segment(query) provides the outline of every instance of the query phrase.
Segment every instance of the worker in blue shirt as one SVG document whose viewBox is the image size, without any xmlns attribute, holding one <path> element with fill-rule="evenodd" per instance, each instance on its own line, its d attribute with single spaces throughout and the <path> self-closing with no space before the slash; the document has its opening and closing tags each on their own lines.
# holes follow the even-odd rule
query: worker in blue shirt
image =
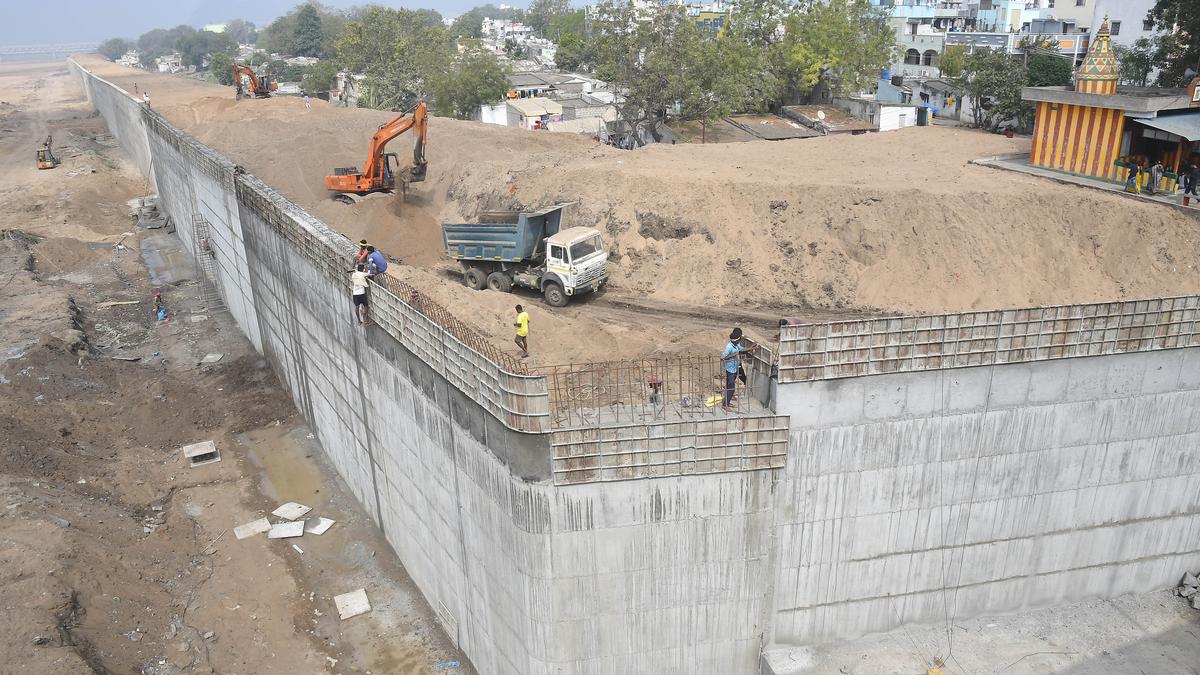
<svg viewBox="0 0 1200 675">
<path fill-rule="evenodd" d="M 740 364 L 740 357 L 743 352 L 755 349 L 757 345 L 748 339 L 744 338 L 741 328 L 735 327 L 729 337 L 729 341 L 721 355 L 721 360 L 725 376 L 725 388 L 723 410 L 727 412 L 732 412 L 732 402 Z"/>
<path fill-rule="evenodd" d="M 385 272 L 388 264 L 384 256 L 379 252 L 375 250 L 374 246 L 367 246 L 368 255 L 367 256 L 369 273 L 373 275 Z"/>
</svg>

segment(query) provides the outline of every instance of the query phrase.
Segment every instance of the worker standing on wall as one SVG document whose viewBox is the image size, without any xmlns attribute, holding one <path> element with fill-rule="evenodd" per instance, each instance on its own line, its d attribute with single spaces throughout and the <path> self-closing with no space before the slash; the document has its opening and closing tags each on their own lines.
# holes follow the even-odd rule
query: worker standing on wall
<svg viewBox="0 0 1200 675">
<path fill-rule="evenodd" d="M 743 337 L 742 329 L 736 326 L 731 333 L 727 344 L 721 355 L 721 360 L 725 376 L 725 386 L 723 410 L 728 413 L 732 411 L 732 402 L 739 371 L 741 353 L 748 351 L 752 351 L 756 346 L 753 342 Z"/>
<path fill-rule="evenodd" d="M 354 262 L 356 265 L 361 264 L 366 265 L 368 262 L 367 258 L 370 252 L 368 249 L 368 243 L 366 239 L 363 239 L 359 241 L 360 248 Z"/>
<path fill-rule="evenodd" d="M 353 309 L 355 316 L 360 324 L 365 324 L 369 316 L 368 281 L 371 275 L 366 270 L 366 265 L 359 263 L 354 270 L 350 270 L 351 277 Z"/>
<path fill-rule="evenodd" d="M 148 91 L 142 93 L 142 98 L 144 103 L 149 110 L 150 108 L 150 99 Z"/>
<path fill-rule="evenodd" d="M 529 355 L 527 343 L 527 339 L 529 330 L 529 322 L 530 318 L 527 312 L 524 310 L 522 305 L 518 304 L 515 308 L 517 315 L 516 319 L 513 325 L 516 327 L 516 336 L 514 342 L 522 351 L 522 358 L 527 358 Z"/>
</svg>

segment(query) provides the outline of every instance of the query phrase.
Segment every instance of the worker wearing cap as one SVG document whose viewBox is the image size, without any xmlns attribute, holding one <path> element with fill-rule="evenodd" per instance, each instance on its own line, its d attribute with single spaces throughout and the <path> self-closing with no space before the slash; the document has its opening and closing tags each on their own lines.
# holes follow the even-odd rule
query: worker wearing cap
<svg viewBox="0 0 1200 675">
<path fill-rule="evenodd" d="M 366 239 L 363 239 L 359 241 L 360 249 L 355 259 L 355 265 L 360 264 L 367 264 L 367 259 L 369 254 L 368 247 L 368 243 Z"/>
</svg>

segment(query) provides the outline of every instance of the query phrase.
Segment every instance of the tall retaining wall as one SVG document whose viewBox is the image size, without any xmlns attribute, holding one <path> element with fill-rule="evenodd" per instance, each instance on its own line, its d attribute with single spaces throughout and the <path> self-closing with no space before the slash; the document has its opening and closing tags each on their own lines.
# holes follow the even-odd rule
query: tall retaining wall
<svg viewBox="0 0 1200 675">
<path fill-rule="evenodd" d="M 1200 297 L 789 327 L 783 337 L 777 407 L 790 415 L 792 428 L 786 469 L 778 489 L 778 547 L 772 640 L 781 643 L 813 643 L 889 629 L 905 623 L 927 623 L 1170 587 L 1183 571 L 1200 565 Z"/>
<path fill-rule="evenodd" d="M 136 164 L 154 177 L 161 205 L 193 252 L 212 252 L 217 285 L 240 328 L 271 362 L 330 459 L 383 532 L 451 636 L 482 673 L 740 672 L 756 664 L 766 603 L 772 488 L 786 448 L 786 417 L 628 426 L 614 438 L 592 439 L 577 429 L 551 429 L 545 378 L 507 371 L 439 324 L 415 291 L 387 277 L 372 289 L 374 325 L 363 329 L 352 318 L 345 267 L 354 250 L 349 241 L 103 79 L 70 62 L 90 99 Z M 614 477 L 643 479 L 613 484 Z"/>
<path fill-rule="evenodd" d="M 1182 569 L 1200 567 L 1200 330 L 1200 298 L 785 327 L 772 414 L 577 428 L 556 426 L 545 377 L 523 372 L 465 334 L 413 289 L 386 277 L 371 289 L 376 324 L 363 329 L 352 320 L 344 265 L 354 251 L 349 241 L 112 85 L 70 61 L 87 94 L 133 161 L 152 178 L 180 237 L 199 255 L 211 255 L 214 280 L 239 327 L 271 362 L 337 470 L 383 532 L 453 639 L 482 673 L 756 673 L 761 649 L 776 644 L 811 644 L 893 627 L 1170 586 Z"/>
</svg>

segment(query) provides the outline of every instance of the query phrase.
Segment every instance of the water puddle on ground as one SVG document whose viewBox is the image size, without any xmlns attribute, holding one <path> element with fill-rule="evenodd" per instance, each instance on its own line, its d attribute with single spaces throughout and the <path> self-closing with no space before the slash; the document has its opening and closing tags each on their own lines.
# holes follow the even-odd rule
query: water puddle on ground
<svg viewBox="0 0 1200 675">
<path fill-rule="evenodd" d="M 142 237 L 140 250 L 152 283 L 158 286 L 170 285 L 184 279 L 192 278 L 192 262 L 179 246 L 178 242 L 174 242 L 174 246 L 164 246 L 161 237 L 153 235 Z"/>
<path fill-rule="evenodd" d="M 282 425 L 274 425 L 239 435 L 238 440 L 245 447 L 247 456 L 260 471 L 262 476 L 260 488 L 264 495 L 278 501 L 295 501 L 314 508 L 324 503 L 327 498 L 319 469 L 311 456 L 318 451 L 314 442 L 307 438 L 308 432 L 304 427 L 289 427 Z"/>
</svg>

